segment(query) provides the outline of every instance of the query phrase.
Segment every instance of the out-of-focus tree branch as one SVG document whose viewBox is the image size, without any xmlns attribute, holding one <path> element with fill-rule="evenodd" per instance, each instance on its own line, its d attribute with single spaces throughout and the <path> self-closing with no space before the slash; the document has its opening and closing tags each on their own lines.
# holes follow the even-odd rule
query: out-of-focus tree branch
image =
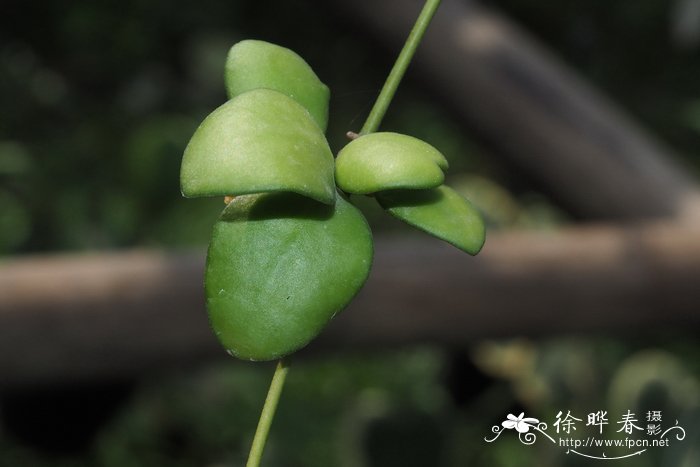
<svg viewBox="0 0 700 467">
<path fill-rule="evenodd" d="M 437 240 L 378 240 L 372 278 L 354 301 L 306 351 L 355 350 L 430 342 L 442 345 L 463 346 L 474 339 L 507 336 L 533 336 L 594 331 L 657 330 L 663 328 L 696 328 L 700 326 L 698 278 L 700 274 L 700 231 L 670 226 L 650 226 L 643 228 L 596 227 L 572 229 L 556 233 L 514 233 L 491 235 L 483 252 L 474 259 Z M 0 267 L 0 388 L 40 382 L 137 376 L 155 369 L 172 368 L 224 355 L 208 327 L 202 288 L 203 255 L 132 251 L 122 253 L 7 259 Z"/>
</svg>

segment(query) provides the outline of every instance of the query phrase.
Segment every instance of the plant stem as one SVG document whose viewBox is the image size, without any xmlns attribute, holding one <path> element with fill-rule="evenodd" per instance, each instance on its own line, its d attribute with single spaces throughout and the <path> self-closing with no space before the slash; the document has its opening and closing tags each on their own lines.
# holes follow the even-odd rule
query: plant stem
<svg viewBox="0 0 700 467">
<path fill-rule="evenodd" d="M 280 359 L 277 364 L 259 420 L 247 462 L 246 467 L 258 467 L 260 463 L 270 428 L 283 387 L 288 369 L 288 365 L 284 360 Z"/>
<path fill-rule="evenodd" d="M 377 131 L 382 120 L 389 106 L 405 72 L 433 16 L 439 5 L 441 0 L 427 0 L 403 47 L 371 111 L 360 132 L 361 135 Z"/>
</svg>

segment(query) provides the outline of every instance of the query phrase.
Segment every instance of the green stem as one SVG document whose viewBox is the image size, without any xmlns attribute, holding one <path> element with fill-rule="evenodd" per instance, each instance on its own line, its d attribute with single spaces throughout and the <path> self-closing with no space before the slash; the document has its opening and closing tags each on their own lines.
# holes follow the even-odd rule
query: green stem
<svg viewBox="0 0 700 467">
<path fill-rule="evenodd" d="M 360 134 L 364 134 L 376 132 L 392 100 L 398 86 L 432 18 L 440 3 L 440 0 L 427 0 L 404 45 L 366 121 L 361 130 Z"/>
<path fill-rule="evenodd" d="M 256 430 L 246 466 L 247 467 L 258 467 L 260 463 L 270 428 L 283 387 L 288 369 L 288 365 L 284 360 L 279 360 L 274 373 Z"/>
</svg>

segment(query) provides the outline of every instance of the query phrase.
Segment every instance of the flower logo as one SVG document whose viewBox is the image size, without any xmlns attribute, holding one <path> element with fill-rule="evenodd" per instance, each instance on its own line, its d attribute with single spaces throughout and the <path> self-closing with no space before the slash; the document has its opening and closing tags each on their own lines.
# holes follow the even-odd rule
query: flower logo
<svg viewBox="0 0 700 467">
<path fill-rule="evenodd" d="M 517 417 L 512 414 L 507 414 L 507 420 L 502 422 L 502 426 L 507 429 L 511 429 L 515 428 L 519 433 L 527 433 L 531 427 L 536 427 L 540 420 L 533 418 L 524 418 L 524 412 L 523 412 Z"/>
</svg>

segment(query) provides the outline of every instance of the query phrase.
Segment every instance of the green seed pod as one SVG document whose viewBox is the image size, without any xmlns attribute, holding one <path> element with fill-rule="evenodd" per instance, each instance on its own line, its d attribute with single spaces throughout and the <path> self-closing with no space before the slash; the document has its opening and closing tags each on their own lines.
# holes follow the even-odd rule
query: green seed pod
<svg viewBox="0 0 700 467">
<path fill-rule="evenodd" d="M 419 139 L 401 134 L 386 132 L 363 135 L 348 144 L 340 151 L 336 160 L 336 182 L 343 191 L 354 194 L 369 194 L 385 190 L 400 189 L 423 189 L 436 187 L 444 182 L 443 170 L 448 168 L 447 161 L 437 149 Z"/>
<path fill-rule="evenodd" d="M 277 91 L 258 89 L 240 95 L 230 100 L 218 108 L 205 119 L 196 131 L 185 150 L 181 168 L 181 187 L 183 195 L 187 197 L 235 195 L 276 191 L 286 191 L 298 193 L 328 204 L 335 203 L 334 159 L 325 137 L 306 110 L 294 100 Z"/>
<path fill-rule="evenodd" d="M 329 100 L 330 92 L 327 86 L 321 82 L 310 66 L 296 53 L 289 49 L 266 42 L 255 40 L 245 40 L 236 44 L 230 49 L 225 66 L 225 81 L 228 94 L 230 98 L 254 89 L 263 88 L 276 90 L 294 99 L 308 110 L 320 128 L 325 132 L 327 125 Z"/>
<path fill-rule="evenodd" d="M 428 190 L 400 190 L 377 193 L 376 198 L 380 205 L 391 214 L 409 224 L 449 243 L 471 255 L 476 255 L 483 246 L 485 239 L 485 227 L 482 217 L 469 201 L 450 188 L 444 185 L 437 188 Z"/>
<path fill-rule="evenodd" d="M 248 360 L 270 360 L 282 357 L 304 346 L 320 332 L 334 315 L 346 306 L 363 285 L 369 273 L 373 254 L 371 232 L 362 214 L 339 195 L 334 206 L 328 206 L 291 193 L 272 193 L 237 197 L 226 208 L 215 226 L 208 253 L 205 275 L 206 302 L 211 324 L 220 341 L 232 355 Z"/>
</svg>

